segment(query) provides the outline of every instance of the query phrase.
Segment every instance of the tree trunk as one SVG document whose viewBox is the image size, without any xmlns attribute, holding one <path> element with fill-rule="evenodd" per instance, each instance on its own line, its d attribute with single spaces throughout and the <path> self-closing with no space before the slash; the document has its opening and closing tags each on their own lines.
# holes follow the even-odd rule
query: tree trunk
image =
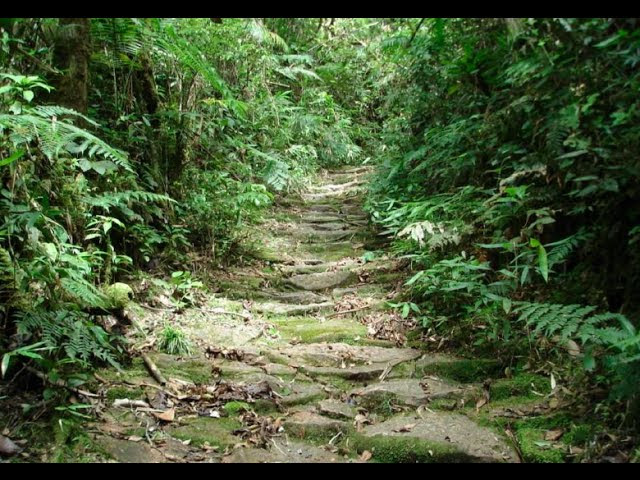
<svg viewBox="0 0 640 480">
<path fill-rule="evenodd" d="M 73 109 L 81 113 L 86 114 L 88 110 L 88 67 L 90 51 L 90 18 L 60 18 L 55 42 L 53 55 L 54 65 L 64 73 L 54 79 L 54 89 L 53 100 L 56 104 Z"/>
</svg>

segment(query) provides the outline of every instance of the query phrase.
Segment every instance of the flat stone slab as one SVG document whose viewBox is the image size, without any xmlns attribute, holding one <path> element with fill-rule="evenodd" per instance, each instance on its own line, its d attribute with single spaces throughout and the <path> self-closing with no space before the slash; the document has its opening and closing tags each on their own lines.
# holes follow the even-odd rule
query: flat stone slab
<svg viewBox="0 0 640 480">
<path fill-rule="evenodd" d="M 327 397 L 326 391 L 319 385 L 314 383 L 298 382 L 294 382 L 293 384 L 287 383 L 277 391 L 283 396 L 280 399 L 280 403 L 285 406 L 299 405 L 302 404 L 323 399 Z"/>
<path fill-rule="evenodd" d="M 98 445 L 111 457 L 118 462 L 123 463 L 159 463 L 165 461 L 165 456 L 157 449 L 152 448 L 147 442 L 136 442 L 105 436 L 98 436 L 95 440 Z"/>
<path fill-rule="evenodd" d="M 354 419 L 357 413 L 356 410 L 347 403 L 332 399 L 319 401 L 317 409 L 323 415 L 327 417 L 344 420 L 349 420 Z"/>
<path fill-rule="evenodd" d="M 233 347 L 247 345 L 253 340 L 262 335 L 264 325 L 258 322 L 246 323 L 243 320 L 236 317 L 230 318 L 222 314 L 193 312 L 186 311 L 180 318 L 180 326 L 189 338 L 196 338 L 204 343 L 214 345 L 223 345 L 226 347 Z"/>
<path fill-rule="evenodd" d="M 303 304 L 298 305 L 294 304 L 287 304 L 266 302 L 253 305 L 253 310 L 259 313 L 267 313 L 279 315 L 285 315 L 289 316 L 304 315 L 310 313 L 317 312 L 323 309 L 333 308 L 334 304 L 333 302 L 327 301 L 328 302 Z"/>
<path fill-rule="evenodd" d="M 311 265 L 306 264 L 300 265 L 285 266 L 280 269 L 284 274 L 303 274 L 325 272 L 329 270 L 340 268 L 345 268 L 355 266 L 360 263 L 355 259 L 347 258 L 339 261 L 327 262 L 322 262 Z"/>
<path fill-rule="evenodd" d="M 342 368 L 342 365 L 361 365 L 369 363 L 385 364 L 390 363 L 395 364 L 416 359 L 422 354 L 419 350 L 407 348 L 388 348 L 372 346 L 354 346 L 341 343 L 314 343 L 293 345 L 279 351 L 288 357 L 294 362 L 300 365 L 322 367 L 335 367 Z"/>
<path fill-rule="evenodd" d="M 427 404 L 430 400 L 440 398 L 447 398 L 462 394 L 465 390 L 459 385 L 435 379 L 394 379 L 373 384 L 363 388 L 354 389 L 350 393 L 351 396 L 355 397 L 359 404 L 372 408 L 380 407 L 384 401 L 391 400 L 399 404 L 415 407 Z"/>
<path fill-rule="evenodd" d="M 291 277 L 285 280 L 285 282 L 301 290 L 313 291 L 324 290 L 339 287 L 344 285 L 356 279 L 355 274 L 347 270 L 340 270 L 342 271 L 316 273 L 297 275 Z"/>
<path fill-rule="evenodd" d="M 346 460 L 341 456 L 319 447 L 310 444 L 297 441 L 285 441 L 281 439 L 275 439 L 275 443 L 270 445 L 269 449 L 253 448 L 243 448 L 235 449 L 231 455 L 223 457 L 222 463 L 342 463 Z"/>
<path fill-rule="evenodd" d="M 365 427 L 362 434 L 365 438 L 384 437 L 400 441 L 413 440 L 419 445 L 423 443 L 426 448 L 431 450 L 433 461 L 438 461 L 437 455 L 441 451 L 446 452 L 447 457 L 451 455 L 450 450 L 459 451 L 462 460 L 466 457 L 469 461 L 492 462 L 517 462 L 517 457 L 512 447 L 499 437 L 489 428 L 481 427 L 464 415 L 445 412 L 426 412 L 418 417 L 414 416 L 400 416 L 392 418 L 382 423 Z"/>
<path fill-rule="evenodd" d="M 350 229 L 350 224 L 339 221 L 333 222 L 315 223 L 311 223 L 301 224 L 305 232 L 310 231 L 310 232 L 319 231 L 342 231 Z"/>
<path fill-rule="evenodd" d="M 285 430 L 299 437 L 304 437 L 309 435 L 313 435 L 344 432 L 349 428 L 349 424 L 343 421 L 334 419 L 320 415 L 316 413 L 308 411 L 298 411 L 286 419 L 284 423 Z"/>
<path fill-rule="evenodd" d="M 281 303 L 296 304 L 300 305 L 307 304 L 320 303 L 328 301 L 328 297 L 309 291 L 300 291 L 282 292 L 274 290 L 256 290 L 258 291 L 237 292 L 241 295 L 232 295 L 235 297 L 244 298 L 248 297 L 258 299 L 269 301 L 273 301 Z M 243 293 L 246 297 L 241 297 Z M 313 268 L 313 266 L 308 267 Z"/>
<path fill-rule="evenodd" d="M 317 228 L 298 228 L 295 233 L 298 238 L 300 238 L 308 243 L 329 243 L 349 239 L 360 233 L 358 230 L 351 229 L 331 230 Z"/>
<path fill-rule="evenodd" d="M 350 367 L 341 368 L 337 367 L 322 367 L 306 366 L 300 367 L 300 371 L 311 377 L 324 376 L 339 377 L 347 380 L 358 381 L 372 380 L 380 377 L 386 368 L 386 364 L 375 364 L 371 365 L 361 365 Z"/>
</svg>

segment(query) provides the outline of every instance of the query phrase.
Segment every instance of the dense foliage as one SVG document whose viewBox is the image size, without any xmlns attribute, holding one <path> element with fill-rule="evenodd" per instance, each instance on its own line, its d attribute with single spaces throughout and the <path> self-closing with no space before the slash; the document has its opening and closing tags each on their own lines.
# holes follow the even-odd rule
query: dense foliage
<svg viewBox="0 0 640 480">
<path fill-rule="evenodd" d="M 117 346 L 96 321 L 96 315 L 114 313 L 108 286 L 141 270 L 172 271 L 206 260 L 212 266 L 251 252 L 251 239 L 244 227 L 254 221 L 274 199 L 300 187 L 315 168 L 361 161 L 365 130 L 352 124 L 352 118 L 366 117 L 366 88 L 353 92 L 348 88 L 362 72 L 348 66 L 367 62 L 350 44 L 351 39 L 316 21 L 287 20 L 271 25 L 260 19 L 152 19 L 98 18 L 90 19 L 3 19 L 0 89 L 0 218 L 0 268 L 5 333 L 2 348 L 14 352 L 4 356 L 3 374 L 15 356 L 27 355 L 49 369 L 52 358 L 87 366 L 94 360 L 117 361 Z M 336 61 L 344 51 L 352 55 L 350 62 Z M 307 32 L 289 37 L 277 31 Z M 305 34 L 310 40 L 298 45 Z"/>
<path fill-rule="evenodd" d="M 566 378 L 613 386 L 612 398 L 635 398 L 640 378 L 640 340 L 636 286 L 640 269 L 637 245 L 640 220 L 638 149 L 640 145 L 638 107 L 640 32 L 637 19 L 429 19 L 417 29 L 402 28 L 380 44 L 397 71 L 386 96 L 383 163 L 368 205 L 374 219 L 395 236 L 394 249 L 411 261 L 410 302 L 420 309 L 424 326 L 447 336 L 452 342 L 496 353 L 508 359 L 535 356 L 544 359 L 578 359 L 588 378 L 576 371 L 565 371 Z"/>
<path fill-rule="evenodd" d="M 21 362 L 55 377 L 100 363 L 118 364 L 124 344 L 99 321 L 104 315 L 121 315 L 131 292 L 121 283 L 147 271 L 172 288 L 177 309 L 192 304 L 191 290 L 203 287 L 194 270 L 220 267 L 255 254 L 250 228 L 272 204 L 301 189 L 317 169 L 364 162 L 378 165 L 366 202 L 372 220 L 390 240 L 389 250 L 404 260 L 408 271 L 403 296 L 391 303 L 450 348 L 494 356 L 509 368 L 539 368 L 560 377 L 605 419 L 633 426 L 640 410 L 640 304 L 636 290 L 640 277 L 640 103 L 640 27 L 638 19 L 149 19 L 123 18 L 60 19 L 0 19 L 0 355 L 3 378 L 20 371 Z M 179 331 L 166 324 L 160 347 L 170 353 L 190 352 L 191 346 Z"/>
</svg>

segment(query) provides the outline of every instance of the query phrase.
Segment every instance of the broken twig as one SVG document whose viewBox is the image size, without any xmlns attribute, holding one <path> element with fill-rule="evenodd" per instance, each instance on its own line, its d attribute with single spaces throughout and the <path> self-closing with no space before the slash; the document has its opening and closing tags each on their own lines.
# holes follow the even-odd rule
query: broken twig
<svg viewBox="0 0 640 480">
<path fill-rule="evenodd" d="M 141 355 L 144 362 L 149 371 L 155 380 L 162 385 L 166 385 L 167 381 L 153 361 L 146 354 L 142 353 Z"/>
</svg>

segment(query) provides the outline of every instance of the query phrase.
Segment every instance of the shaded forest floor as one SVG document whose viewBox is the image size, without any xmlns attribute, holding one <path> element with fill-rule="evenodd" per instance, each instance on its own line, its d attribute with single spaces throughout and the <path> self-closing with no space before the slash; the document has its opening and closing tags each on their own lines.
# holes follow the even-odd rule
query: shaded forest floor
<svg viewBox="0 0 640 480">
<path fill-rule="evenodd" d="M 160 306 L 138 310 L 137 320 L 128 333 L 140 352 L 145 350 L 167 381 L 164 386 L 151 377 L 140 357 L 122 370 L 100 369 L 90 387 L 97 416 L 56 441 L 48 438 L 38 460 L 148 462 L 331 462 L 562 461 L 582 453 L 575 445 L 588 434 L 590 426 L 576 423 L 566 411 L 568 407 L 550 391 L 549 378 L 533 372 L 510 376 L 496 360 L 455 356 L 439 351 L 439 338 L 427 336 L 386 304 L 395 298 L 405 277 L 398 261 L 387 257 L 362 208 L 364 189 L 370 170 L 360 167 L 325 173 L 308 191 L 279 206 L 256 231 L 262 246 L 254 266 L 234 267 L 217 280 L 221 291 L 207 298 L 206 305 L 177 312 Z M 166 324 L 181 328 L 196 347 L 189 357 L 159 353 L 154 339 Z"/>
</svg>

